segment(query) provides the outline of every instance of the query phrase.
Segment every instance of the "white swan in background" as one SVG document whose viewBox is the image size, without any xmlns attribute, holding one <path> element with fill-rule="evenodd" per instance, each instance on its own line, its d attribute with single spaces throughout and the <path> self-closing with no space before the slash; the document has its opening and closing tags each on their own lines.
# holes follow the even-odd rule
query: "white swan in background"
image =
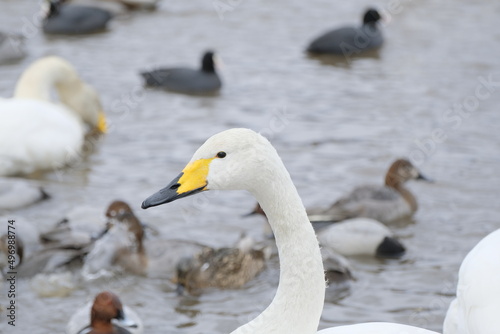
<svg viewBox="0 0 500 334">
<path fill-rule="evenodd" d="M 94 89 L 80 79 L 75 69 L 66 61 L 59 57 L 52 56 L 39 59 L 26 69 L 17 83 L 13 99 L 0 99 L 0 176 L 5 176 L 21 174 L 28 174 L 36 171 L 60 168 L 78 159 L 81 155 L 87 130 L 86 125 L 100 132 L 105 132 L 106 128 L 104 116 L 99 98 Z M 52 95 L 57 92 L 60 102 L 53 101 Z"/>
<path fill-rule="evenodd" d="M 443 334 L 498 334 L 500 326 L 500 228 L 482 239 L 468 254 L 463 261 L 460 268 L 456 299 L 452 301 L 449 308 L 444 323 Z"/>
<path fill-rule="evenodd" d="M 144 209 L 173 201 L 202 191 L 215 189 L 226 190 L 247 190 L 257 199 L 266 213 L 274 233 L 280 259 L 280 276 L 278 289 L 272 303 L 255 319 L 233 331 L 232 334 L 266 333 L 289 334 L 316 334 L 322 312 L 325 294 L 325 282 L 322 259 L 318 242 L 301 200 L 289 174 L 273 146 L 265 138 L 251 130 L 245 129 L 232 129 L 212 136 L 196 152 L 181 174 L 163 189 L 149 197 L 141 204 Z M 429 334 L 434 332 L 409 326 L 387 323 L 368 323 L 364 324 L 325 329 L 318 332 L 324 334 L 354 333 L 373 334 Z"/>
</svg>

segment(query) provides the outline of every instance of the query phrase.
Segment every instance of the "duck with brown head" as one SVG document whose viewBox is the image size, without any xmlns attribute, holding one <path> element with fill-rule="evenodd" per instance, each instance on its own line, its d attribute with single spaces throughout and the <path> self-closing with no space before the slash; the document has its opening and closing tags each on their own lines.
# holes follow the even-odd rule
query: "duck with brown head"
<svg viewBox="0 0 500 334">
<path fill-rule="evenodd" d="M 88 304 L 77 311 L 71 318 L 66 328 L 66 334 L 142 334 L 143 330 L 143 326 L 141 320 L 135 312 L 126 306 L 124 307 L 121 301 L 117 295 L 108 291 L 98 293 L 93 302 Z M 89 322 L 89 313 L 90 315 L 90 325 Z"/>
<path fill-rule="evenodd" d="M 82 272 L 85 278 L 91 279 L 103 276 L 111 275 L 116 271 L 124 271 L 133 274 L 157 278 L 171 279 L 175 274 L 177 262 L 183 257 L 192 256 L 207 246 L 189 240 L 169 239 L 160 237 L 146 238 L 144 229 L 146 225 L 142 224 L 128 204 L 120 200 L 116 200 L 109 205 L 106 211 L 106 216 L 108 220 L 108 227 L 106 231 L 95 243 L 86 257 Z"/>
<path fill-rule="evenodd" d="M 329 208 L 325 210 L 319 211 L 309 216 L 312 221 L 339 221 L 351 218 L 360 217 L 372 218 L 381 222 L 386 223 L 392 222 L 401 219 L 411 217 L 418 209 L 417 201 L 414 195 L 405 187 L 405 183 L 410 180 L 420 180 L 431 181 L 423 176 L 417 168 L 409 161 L 405 159 L 398 159 L 391 164 L 386 174 L 385 180 L 385 184 L 381 186 L 371 185 L 365 185 L 359 186 L 354 189 L 348 194 L 340 198 Z"/>
</svg>

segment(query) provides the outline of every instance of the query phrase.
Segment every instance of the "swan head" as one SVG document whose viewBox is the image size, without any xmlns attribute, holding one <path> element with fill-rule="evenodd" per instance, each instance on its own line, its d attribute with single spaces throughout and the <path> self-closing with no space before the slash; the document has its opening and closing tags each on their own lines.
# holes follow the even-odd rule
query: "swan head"
<svg viewBox="0 0 500 334">
<path fill-rule="evenodd" d="M 249 129 L 230 129 L 217 134 L 211 137 L 197 150 L 188 164 L 179 175 L 164 188 L 146 199 L 142 204 L 143 209 L 163 204 L 207 190 L 247 190 L 251 192 L 261 184 L 269 182 L 273 175 L 270 164 L 281 162 L 275 150 L 268 140 L 259 134 Z"/>
<path fill-rule="evenodd" d="M 100 133 L 106 133 L 107 129 L 106 120 L 100 100 L 99 96 L 93 87 L 81 81 L 79 85 L 74 85 L 73 87 L 66 89 L 63 87 L 58 87 L 59 89 L 61 102 L 68 106 L 73 110 L 78 113 L 82 120 L 92 128 L 96 130 Z"/>
</svg>

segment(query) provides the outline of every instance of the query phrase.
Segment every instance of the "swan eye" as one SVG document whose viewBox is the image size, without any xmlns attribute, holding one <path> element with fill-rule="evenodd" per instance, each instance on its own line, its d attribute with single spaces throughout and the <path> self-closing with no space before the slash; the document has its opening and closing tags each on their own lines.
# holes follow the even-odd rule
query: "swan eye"
<svg viewBox="0 0 500 334">
<path fill-rule="evenodd" d="M 226 153 L 222 151 L 220 152 L 218 152 L 216 156 L 217 156 L 217 157 L 222 159 L 222 158 L 226 157 Z"/>
</svg>

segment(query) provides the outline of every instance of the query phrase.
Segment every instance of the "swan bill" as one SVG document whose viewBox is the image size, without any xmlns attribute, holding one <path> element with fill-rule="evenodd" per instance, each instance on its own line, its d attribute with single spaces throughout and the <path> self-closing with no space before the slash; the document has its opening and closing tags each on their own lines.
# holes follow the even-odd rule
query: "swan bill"
<svg viewBox="0 0 500 334">
<path fill-rule="evenodd" d="M 100 133 L 105 134 L 107 131 L 107 125 L 106 118 L 104 114 L 104 112 L 100 111 L 98 115 L 98 120 L 96 128 Z"/>
<path fill-rule="evenodd" d="M 214 158 L 202 159 L 196 160 L 186 166 L 182 172 L 164 188 L 149 197 L 142 203 L 141 207 L 145 209 L 174 201 L 181 198 L 185 197 L 207 190 L 207 186 L 208 184 L 207 179 L 210 163 Z"/>
</svg>

